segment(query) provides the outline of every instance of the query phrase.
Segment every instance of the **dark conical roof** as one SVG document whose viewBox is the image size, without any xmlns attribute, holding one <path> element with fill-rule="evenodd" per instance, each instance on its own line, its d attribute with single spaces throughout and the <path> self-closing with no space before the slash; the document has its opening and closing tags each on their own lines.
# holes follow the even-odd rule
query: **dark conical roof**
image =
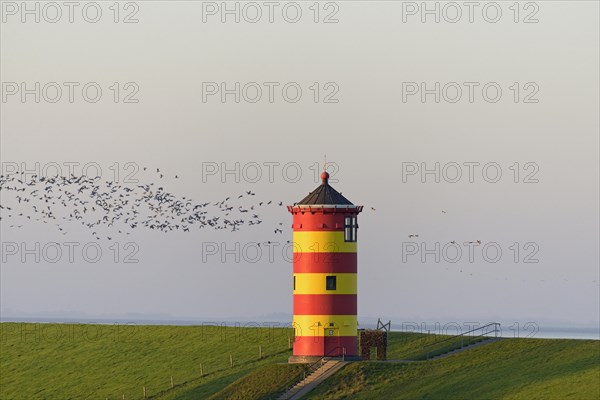
<svg viewBox="0 0 600 400">
<path fill-rule="evenodd" d="M 314 190 L 307 196 L 295 204 L 300 205 L 353 205 L 353 203 L 346 198 L 332 187 L 328 183 L 329 174 L 327 172 L 323 172 L 321 176 L 322 180 L 322 184 Z"/>
</svg>

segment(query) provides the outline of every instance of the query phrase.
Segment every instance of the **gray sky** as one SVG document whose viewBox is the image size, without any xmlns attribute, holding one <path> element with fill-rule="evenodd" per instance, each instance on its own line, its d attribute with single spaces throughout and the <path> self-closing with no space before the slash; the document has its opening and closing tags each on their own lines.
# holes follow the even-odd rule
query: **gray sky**
<svg viewBox="0 0 600 400">
<path fill-rule="evenodd" d="M 74 23 L 68 22 L 68 8 L 54 24 L 55 10 L 40 8 L 39 24 L 28 14 L 23 24 L 20 3 L 2 2 L 1 51 L 1 153 L 3 166 L 75 162 L 101 165 L 103 178 L 112 180 L 115 161 L 123 175 L 127 161 L 141 167 L 135 177 L 144 183 L 156 182 L 172 193 L 199 201 L 216 201 L 252 189 L 257 199 L 297 202 L 318 184 L 315 166 L 323 163 L 323 155 L 336 166 L 334 187 L 366 210 L 359 216 L 359 318 L 380 316 L 408 321 L 552 321 L 564 324 L 598 325 L 599 306 L 598 233 L 599 57 L 598 2 L 536 2 L 516 15 L 511 2 L 498 2 L 502 15 L 494 24 L 495 8 L 484 2 L 474 9 L 472 23 L 464 6 L 460 21 L 451 24 L 456 12 L 440 2 L 440 23 L 430 14 L 421 22 L 421 2 L 346 1 L 321 4 L 316 24 L 311 2 L 279 3 L 269 24 L 267 6 L 261 6 L 262 19 L 251 24 L 255 10 L 240 2 L 240 22 L 221 22 L 220 3 L 144 1 L 121 5 L 117 24 L 111 2 L 97 2 L 103 14 L 96 24 L 84 20 L 83 3 L 73 11 Z M 198 231 L 168 234 L 137 230 L 117 238 L 122 250 L 115 264 L 109 240 L 97 240 L 75 224 L 62 236 L 53 225 L 6 219 L 3 209 L 2 243 L 34 243 L 97 242 L 106 254 L 98 264 L 84 261 L 79 251 L 75 262 L 38 263 L 5 253 L 1 271 L 1 309 L 5 315 L 87 314 L 95 316 L 134 313 L 194 318 L 256 316 L 291 312 L 291 265 L 278 249 L 271 261 L 266 253 L 256 262 L 203 254 L 207 242 L 230 248 L 255 241 L 291 241 L 291 217 L 282 206 L 263 211 L 264 227 L 233 232 Z M 439 251 L 441 261 L 410 254 L 412 243 L 440 249 L 452 241 L 459 243 L 464 255 L 453 264 Z M 240 183 L 233 176 L 205 175 L 212 166 L 232 168 L 240 164 Z M 126 241 L 138 245 L 137 263 L 122 263 Z M 96 103 L 85 99 L 81 88 L 89 82 L 103 91 Z M 499 262 L 486 261 L 481 249 L 485 244 L 503 250 Z M 22 85 L 35 91 L 35 82 L 40 82 L 40 103 L 30 93 L 22 101 Z M 232 90 L 239 81 L 239 104 L 232 93 L 221 99 L 221 82 Z M 420 174 L 423 166 L 432 170 L 439 162 L 440 178 Z M 262 178 L 251 183 L 254 163 L 261 165 Z M 471 263 L 466 242 L 479 241 Z M 2 204 L 14 204 L 13 194 L 2 193 Z M 72 103 L 65 82 L 75 82 Z M 62 88 L 62 97 L 54 103 L 56 84 Z M 265 163 L 275 163 L 271 182 Z M 166 174 L 163 180 L 149 171 L 158 168 Z M 293 21 L 297 7 L 303 11 L 298 23 Z M 94 9 L 87 7 L 85 17 L 93 20 Z M 453 184 L 457 164 L 463 175 Z M 473 183 L 466 163 L 474 163 Z M 498 168 L 502 174 L 497 183 L 491 183 Z M 283 235 L 272 232 L 283 221 Z M 127 14 L 138 23 L 121 22 Z M 303 175 L 294 180 L 297 165 Z M 115 104 L 115 81 L 120 91 Z M 303 92 L 294 103 L 297 87 Z M 524 262 L 528 255 L 538 263 Z"/>
</svg>

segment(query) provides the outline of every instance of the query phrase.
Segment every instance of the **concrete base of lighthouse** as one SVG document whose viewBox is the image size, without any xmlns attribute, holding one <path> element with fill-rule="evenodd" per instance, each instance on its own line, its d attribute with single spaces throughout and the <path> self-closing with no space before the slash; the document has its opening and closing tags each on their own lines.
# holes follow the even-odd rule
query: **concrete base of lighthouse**
<svg viewBox="0 0 600 400">
<path fill-rule="evenodd" d="M 361 361 L 361 356 L 346 356 L 332 357 L 310 356 L 290 356 L 288 359 L 288 363 L 293 364 L 311 364 L 317 362 L 321 360 L 327 361 L 328 360 L 334 360 L 355 361 Z"/>
</svg>

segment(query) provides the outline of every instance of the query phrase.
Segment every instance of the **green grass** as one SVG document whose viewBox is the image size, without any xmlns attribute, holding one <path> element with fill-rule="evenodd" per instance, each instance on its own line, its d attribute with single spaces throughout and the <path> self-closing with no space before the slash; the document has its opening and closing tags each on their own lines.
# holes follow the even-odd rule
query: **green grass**
<svg viewBox="0 0 600 400">
<path fill-rule="evenodd" d="M 411 360 L 419 358 L 425 353 L 424 346 L 429 345 L 437 341 L 449 338 L 451 336 L 439 335 L 431 335 L 419 333 L 409 333 L 391 332 L 388 336 L 388 359 L 395 359 L 400 360 L 402 359 Z"/>
<path fill-rule="evenodd" d="M 278 393 L 292 377 L 302 371 L 302 366 L 284 364 L 291 352 L 287 349 L 289 329 L 251 328 L 247 329 L 206 326 L 179 327 L 173 326 L 131 326 L 1 323 L 0 328 L 0 400 L 69 399 L 121 399 L 124 393 L 127 400 L 142 398 L 142 387 L 146 385 L 148 397 L 156 400 L 241 399 L 261 399 Z M 313 399 L 475 399 L 479 400 L 496 399 L 567 399 L 580 400 L 600 398 L 600 340 L 504 339 L 437 360 L 400 363 L 364 362 L 351 364 L 331 377 L 307 397 Z M 419 359 L 423 354 L 423 347 L 444 337 L 412 333 L 391 333 L 389 337 L 388 359 Z M 258 345 L 262 345 L 263 359 L 258 359 Z M 229 354 L 234 356 L 234 368 L 229 366 Z M 170 387 L 170 376 L 174 378 L 175 388 Z M 200 362 L 205 375 L 200 377 Z"/>
<path fill-rule="evenodd" d="M 291 376 L 296 376 L 304 371 L 304 365 L 294 364 L 273 364 L 264 366 L 249 374 L 241 378 L 218 393 L 209 398 L 209 400 L 258 400 L 266 398 L 271 398 L 282 393 Z"/>
<path fill-rule="evenodd" d="M 505 339 L 461 352 L 442 359 L 398 364 L 375 362 L 353 363 L 331 377 L 309 394 L 306 398 L 323 400 L 344 399 L 437 399 L 443 400 L 468 399 L 486 400 L 491 399 L 546 399 L 596 400 L 600 398 L 600 341 L 593 340 L 539 339 Z M 426 338 L 416 334 L 391 333 L 389 353 L 399 355 L 415 353 Z"/>
<path fill-rule="evenodd" d="M 485 337 L 479 336 L 470 336 L 466 335 L 458 338 L 450 335 L 439 335 L 416 333 L 411 333 L 391 332 L 388 337 L 388 359 L 403 360 L 423 360 L 427 359 L 428 352 L 430 357 L 449 352 L 471 344 L 477 343 L 485 339 Z M 444 341 L 441 343 L 437 342 Z"/>
<path fill-rule="evenodd" d="M 126 326 L 102 325 L 1 323 L 0 328 L 0 400 L 23 399 L 121 399 L 123 394 L 129 399 L 141 399 L 146 385 L 148 396 L 158 399 L 193 399 L 206 398 L 218 392 L 231 383 L 261 366 L 278 362 L 285 362 L 291 353 L 287 348 L 290 329 L 244 328 L 201 326 L 178 327 L 172 326 Z M 264 359 L 258 361 L 258 345 L 262 345 Z M 233 354 L 234 368 L 230 367 L 229 353 Z M 177 387 L 170 390 L 170 376 Z M 200 362 L 203 366 L 204 376 L 200 378 Z"/>
</svg>

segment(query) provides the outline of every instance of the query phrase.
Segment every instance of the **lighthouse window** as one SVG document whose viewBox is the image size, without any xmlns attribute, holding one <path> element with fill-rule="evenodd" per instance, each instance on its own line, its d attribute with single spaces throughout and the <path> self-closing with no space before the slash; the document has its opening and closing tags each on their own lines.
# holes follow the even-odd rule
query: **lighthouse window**
<svg viewBox="0 0 600 400">
<path fill-rule="evenodd" d="M 357 219 L 354 215 L 350 217 L 346 217 L 345 219 L 344 230 L 344 238 L 345 242 L 356 242 L 357 240 Z"/>
<path fill-rule="evenodd" d="M 293 290 L 296 290 L 296 276 L 294 276 L 293 279 Z"/>
<path fill-rule="evenodd" d="M 336 290 L 336 276 L 326 276 L 326 290 Z"/>
</svg>

